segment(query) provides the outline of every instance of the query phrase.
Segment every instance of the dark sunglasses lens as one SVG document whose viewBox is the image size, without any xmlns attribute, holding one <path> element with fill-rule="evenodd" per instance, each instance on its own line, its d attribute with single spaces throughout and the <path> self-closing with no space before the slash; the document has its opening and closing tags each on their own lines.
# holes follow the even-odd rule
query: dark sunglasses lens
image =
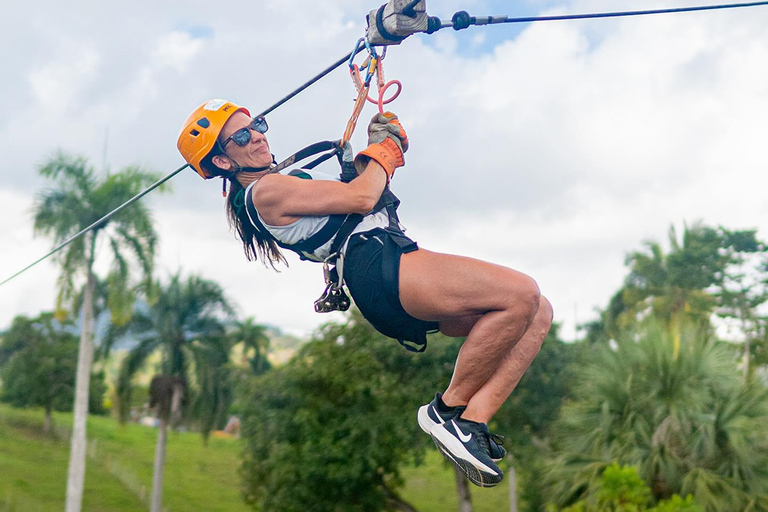
<svg viewBox="0 0 768 512">
<path fill-rule="evenodd" d="M 232 141 L 234 141 L 239 147 L 244 147 L 250 142 L 251 138 L 250 130 L 247 128 L 241 128 L 234 133 L 231 137 Z"/>
<path fill-rule="evenodd" d="M 266 133 L 268 130 L 268 126 L 265 117 L 257 117 L 252 120 L 250 127 L 259 133 Z"/>
</svg>

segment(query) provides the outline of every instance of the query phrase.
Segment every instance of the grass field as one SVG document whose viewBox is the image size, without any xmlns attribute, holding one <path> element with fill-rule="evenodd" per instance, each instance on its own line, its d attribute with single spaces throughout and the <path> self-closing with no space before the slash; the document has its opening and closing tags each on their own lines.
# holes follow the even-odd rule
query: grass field
<svg viewBox="0 0 768 512">
<path fill-rule="evenodd" d="M 16 410 L 0 404 L 0 512 L 59 512 L 63 509 L 69 448 L 68 441 L 42 432 L 42 410 Z M 91 417 L 88 424 L 89 450 L 83 512 L 135 512 L 147 510 L 146 501 L 150 492 L 156 430 L 138 425 L 121 425 L 111 418 Z M 170 433 L 164 487 L 164 505 L 168 512 L 244 512 L 250 510 L 241 500 L 238 475 L 240 443 L 234 439 L 212 437 L 208 446 L 203 446 L 200 435 L 191 433 Z M 435 451 L 428 456 L 425 465 L 405 470 L 406 484 L 401 495 L 421 512 L 446 512 L 458 510 L 452 470 Z M 506 484 L 493 489 L 473 489 L 473 502 L 476 512 L 500 512 L 509 509 Z M 58 414 L 54 416 L 57 426 L 66 429 L 72 418 L 67 414 Z"/>
</svg>

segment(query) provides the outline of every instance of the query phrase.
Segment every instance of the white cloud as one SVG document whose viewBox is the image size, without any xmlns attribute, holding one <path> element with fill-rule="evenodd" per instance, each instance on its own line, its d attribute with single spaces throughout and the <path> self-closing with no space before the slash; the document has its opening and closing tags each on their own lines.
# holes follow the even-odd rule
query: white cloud
<svg viewBox="0 0 768 512">
<path fill-rule="evenodd" d="M 52 248 L 51 244 L 43 238 L 33 238 L 31 227 L 33 198 L 28 194 L 12 192 L 0 189 L 0 204 L 6 214 L 0 215 L 0 259 L 3 263 L 3 272 L 0 281 L 4 281 L 9 277 L 48 253 Z M 0 326 L 6 327 L 15 315 L 22 314 L 33 316 L 44 310 L 52 311 L 55 299 L 56 268 L 50 260 L 46 260 L 0 287 Z"/>
<path fill-rule="evenodd" d="M 86 87 L 93 81 L 97 74 L 100 59 L 96 50 L 90 46 L 69 44 L 65 44 L 59 51 L 54 61 L 48 63 L 30 73 L 29 82 L 32 89 L 43 110 L 50 112 L 63 112 L 72 107 L 76 99 L 85 92 Z"/>
<path fill-rule="evenodd" d="M 154 65 L 160 69 L 166 68 L 170 68 L 178 72 L 183 72 L 187 70 L 191 60 L 204 49 L 205 42 L 203 39 L 195 38 L 189 33 L 184 31 L 174 31 L 164 35 L 158 40 L 156 48 L 152 51 L 152 60 Z"/>
<path fill-rule="evenodd" d="M 574 316 L 587 321 L 593 307 L 605 305 L 624 277 L 623 256 L 649 237 L 664 238 L 669 224 L 698 219 L 731 227 L 756 227 L 768 237 L 768 205 L 765 201 L 768 127 L 767 9 L 584 22 L 533 24 L 486 54 L 468 57 L 465 51 L 502 26 L 416 36 L 389 51 L 385 64 L 388 79 L 399 78 L 406 88 L 392 107 L 401 117 L 412 140 L 406 168 L 398 171 L 393 187 L 403 201 L 401 212 L 410 233 L 426 248 L 480 257 L 517 268 L 535 277 L 571 333 Z M 0 244 L 9 270 L 37 257 L 49 247 L 31 238 L 31 223 L 17 213 L 22 204 L 11 199 L 41 184 L 31 169 L 56 147 L 82 152 L 101 165 L 106 130 L 110 134 L 107 158 L 114 168 L 138 162 L 164 173 L 181 165 L 174 145 L 179 126 L 191 109 L 210 97 L 227 97 L 260 111 L 351 49 L 371 5 L 358 0 L 307 3 L 296 0 L 238 4 L 242 24 L 212 12 L 203 1 L 190 2 L 181 24 L 177 11 L 144 1 L 138 7 L 152 16 L 127 16 L 118 25 L 109 24 L 110 8 L 84 11 L 84 18 L 3 33 L 3 42 L 17 40 L 21 73 L 6 78 L 0 86 L 6 117 L 0 121 L 0 142 L 6 159 L 0 171 L 7 178 L 0 190 Z M 245 261 L 239 246 L 227 230 L 217 183 L 205 183 L 187 170 L 173 181 L 174 194 L 150 196 L 161 234 L 160 264 L 168 273 L 180 268 L 220 281 L 245 313 L 295 331 L 307 331 L 328 319 L 311 311 L 323 284 L 319 266 L 292 260 L 291 268 L 279 274 Z M 342 68 L 270 115 L 270 140 L 279 158 L 315 140 L 338 137 L 351 111 L 352 85 Z M 55 273 L 49 264 L 0 289 L 0 326 L 35 303 L 40 310 L 52 307 Z M 444 18 L 462 7 L 475 14 L 489 14 L 505 3 L 453 0 L 429 7 Z M 560 5 L 559 12 L 615 10 L 615 3 L 600 0 Z M 53 37 L 77 42 L 47 54 L 34 45 Z M 35 108 L 34 104 L 73 104 L 86 100 L 79 111 Z M 171 27 L 208 26 L 204 40 Z M 364 145 L 364 123 L 373 111 L 369 105 L 353 143 Z M 41 8 L 54 20 L 58 4 L 45 1 Z"/>
</svg>

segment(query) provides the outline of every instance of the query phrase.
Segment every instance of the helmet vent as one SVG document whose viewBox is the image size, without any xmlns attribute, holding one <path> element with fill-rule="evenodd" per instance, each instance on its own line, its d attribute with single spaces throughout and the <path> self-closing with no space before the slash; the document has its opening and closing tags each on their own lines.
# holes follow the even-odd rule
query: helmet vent
<svg viewBox="0 0 768 512">
<path fill-rule="evenodd" d="M 194 129 L 193 128 L 190 132 L 190 134 L 194 137 L 198 136 L 201 133 L 198 130 Z"/>
<path fill-rule="evenodd" d="M 210 121 L 206 118 L 204 117 L 200 119 L 197 122 L 198 125 L 203 128 L 209 128 L 210 124 Z"/>
</svg>

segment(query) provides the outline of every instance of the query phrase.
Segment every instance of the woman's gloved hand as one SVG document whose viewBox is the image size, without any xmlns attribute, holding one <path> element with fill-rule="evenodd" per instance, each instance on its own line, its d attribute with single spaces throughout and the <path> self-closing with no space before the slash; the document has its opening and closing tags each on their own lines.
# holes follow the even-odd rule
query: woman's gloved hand
<svg viewBox="0 0 768 512">
<path fill-rule="evenodd" d="M 357 155 L 354 162 L 358 174 L 364 170 L 370 159 L 377 161 L 384 169 L 388 177 L 388 181 L 392 178 L 395 169 L 404 165 L 404 154 L 409 146 L 407 134 L 394 113 L 389 112 L 375 114 L 368 127 L 368 147 Z"/>
</svg>

